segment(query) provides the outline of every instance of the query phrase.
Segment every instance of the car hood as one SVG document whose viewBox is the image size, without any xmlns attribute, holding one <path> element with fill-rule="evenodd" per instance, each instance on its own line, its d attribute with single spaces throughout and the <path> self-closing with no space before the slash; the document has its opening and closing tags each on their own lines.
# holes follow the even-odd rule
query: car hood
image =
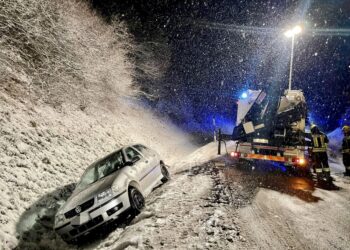
<svg viewBox="0 0 350 250">
<path fill-rule="evenodd" d="M 60 213 L 64 213 L 89 200 L 93 198 L 100 193 L 112 187 L 112 185 L 115 179 L 120 173 L 120 171 L 118 171 L 108 176 L 101 179 L 94 183 L 89 185 L 83 189 L 76 188 L 70 197 L 66 202 L 59 210 Z"/>
</svg>

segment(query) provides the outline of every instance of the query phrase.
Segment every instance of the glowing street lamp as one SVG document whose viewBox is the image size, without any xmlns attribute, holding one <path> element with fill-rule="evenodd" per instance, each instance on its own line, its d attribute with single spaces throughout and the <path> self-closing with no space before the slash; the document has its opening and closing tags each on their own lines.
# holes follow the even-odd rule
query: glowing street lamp
<svg viewBox="0 0 350 250">
<path fill-rule="evenodd" d="M 292 38 L 292 42 L 291 55 L 290 64 L 289 81 L 289 88 L 287 89 L 291 90 L 292 78 L 292 71 L 293 63 L 294 49 L 294 45 L 295 37 L 296 35 L 301 33 L 302 31 L 302 30 L 301 26 L 298 25 L 293 28 L 289 30 L 287 30 L 284 34 L 286 37 L 291 38 Z"/>
<path fill-rule="evenodd" d="M 302 32 L 302 30 L 301 26 L 297 25 L 299 26 L 295 26 L 293 29 L 287 30 L 284 34 L 285 36 L 289 38 L 290 37 L 292 37 Z"/>
</svg>

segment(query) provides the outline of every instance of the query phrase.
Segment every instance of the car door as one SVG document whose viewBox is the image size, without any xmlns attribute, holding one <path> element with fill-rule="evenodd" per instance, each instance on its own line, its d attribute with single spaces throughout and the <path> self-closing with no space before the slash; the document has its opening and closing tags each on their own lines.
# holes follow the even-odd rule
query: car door
<svg viewBox="0 0 350 250">
<path fill-rule="evenodd" d="M 134 145 L 133 148 L 134 148 L 138 151 L 146 158 L 149 163 L 151 163 L 151 165 L 154 165 L 154 156 L 155 156 L 153 152 L 148 148 L 140 144 L 136 144 L 138 145 Z"/>
<path fill-rule="evenodd" d="M 154 151 L 140 144 L 139 144 L 132 146 L 137 150 L 142 153 L 147 160 L 149 164 L 149 173 L 146 177 L 145 176 L 147 185 L 151 190 L 157 183 L 161 175 L 161 171 L 159 166 L 160 164 L 160 160 L 158 154 Z"/>
<path fill-rule="evenodd" d="M 142 190 L 140 190 L 143 194 L 145 191 L 148 187 L 148 185 L 146 181 L 147 174 L 149 170 L 149 163 L 147 158 L 146 158 L 136 150 L 135 149 L 131 147 L 127 147 L 125 150 L 127 161 L 133 161 L 134 164 L 131 166 L 129 166 L 129 170 L 128 172 L 132 174 L 132 175 L 139 184 Z"/>
</svg>

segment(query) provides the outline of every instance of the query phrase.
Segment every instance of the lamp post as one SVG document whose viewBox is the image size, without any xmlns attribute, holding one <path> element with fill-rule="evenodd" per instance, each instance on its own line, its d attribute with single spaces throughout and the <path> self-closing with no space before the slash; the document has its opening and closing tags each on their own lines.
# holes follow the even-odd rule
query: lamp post
<svg viewBox="0 0 350 250">
<path fill-rule="evenodd" d="M 289 38 L 293 38 L 292 39 L 291 56 L 290 61 L 289 81 L 289 85 L 288 90 L 291 90 L 292 78 L 293 60 L 294 54 L 294 50 L 295 36 L 300 33 L 302 32 L 302 28 L 298 25 L 299 26 L 295 26 L 293 29 L 287 30 L 284 34 L 285 36 Z"/>
</svg>

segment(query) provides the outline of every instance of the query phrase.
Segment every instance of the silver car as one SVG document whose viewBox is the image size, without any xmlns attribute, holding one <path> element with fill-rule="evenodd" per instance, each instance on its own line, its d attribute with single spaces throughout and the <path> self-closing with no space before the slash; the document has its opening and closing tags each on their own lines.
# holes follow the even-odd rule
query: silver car
<svg viewBox="0 0 350 250">
<path fill-rule="evenodd" d="M 139 212 L 144 205 L 144 199 L 160 181 L 165 182 L 169 179 L 169 173 L 164 163 L 156 152 L 140 144 L 131 146 L 127 146 L 110 154 L 102 159 L 97 161 L 87 168 L 69 199 L 66 202 L 58 211 L 55 218 L 55 223 L 54 230 L 66 241 L 71 241 L 80 236 L 87 234 L 93 229 L 107 222 L 115 220 L 124 212 L 130 209 Z"/>
</svg>

